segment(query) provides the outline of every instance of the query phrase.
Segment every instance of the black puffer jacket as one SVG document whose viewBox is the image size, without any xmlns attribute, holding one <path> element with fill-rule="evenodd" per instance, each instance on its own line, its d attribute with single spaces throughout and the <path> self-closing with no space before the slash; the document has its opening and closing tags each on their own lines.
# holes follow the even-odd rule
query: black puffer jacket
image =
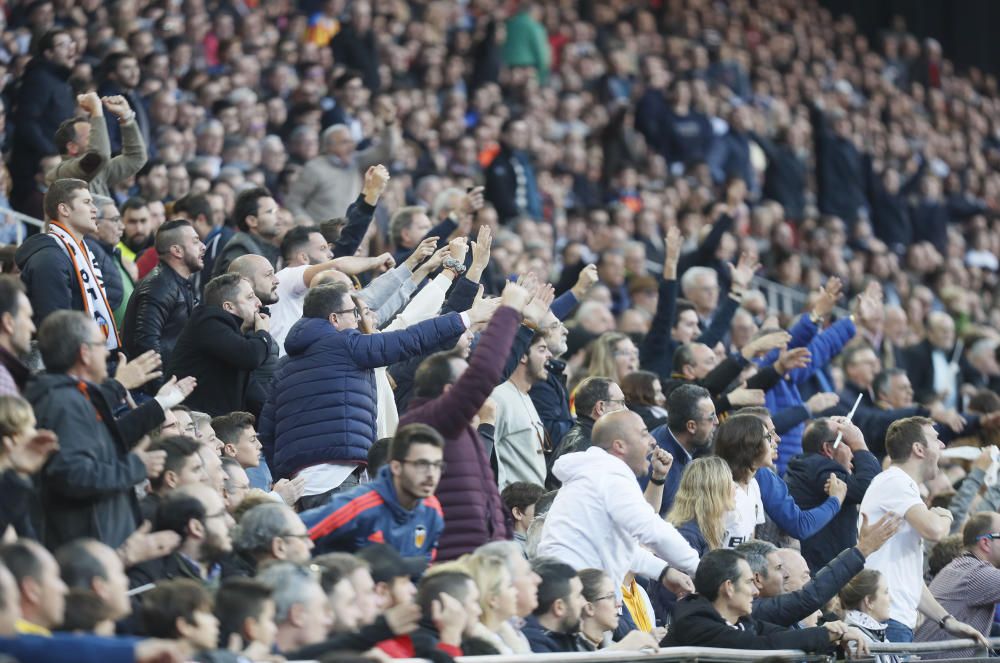
<svg viewBox="0 0 1000 663">
<path fill-rule="evenodd" d="M 137 284 L 127 306 L 124 321 L 123 339 L 127 356 L 132 359 L 149 350 L 157 350 L 166 365 L 180 334 L 196 306 L 196 294 L 190 279 L 185 278 L 162 262 Z M 155 390 L 162 383 L 162 379 L 149 386 Z"/>
</svg>

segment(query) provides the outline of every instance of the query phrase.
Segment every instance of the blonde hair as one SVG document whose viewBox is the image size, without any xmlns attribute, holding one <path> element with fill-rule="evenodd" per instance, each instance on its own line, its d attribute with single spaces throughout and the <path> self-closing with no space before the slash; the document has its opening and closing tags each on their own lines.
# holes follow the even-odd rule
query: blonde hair
<svg viewBox="0 0 1000 663">
<path fill-rule="evenodd" d="M 465 570 L 472 578 L 480 591 L 480 606 L 485 616 L 490 609 L 489 605 L 490 600 L 501 592 L 505 585 L 512 583 L 512 577 L 505 560 L 494 556 L 474 555 L 469 555 L 465 563 Z"/>
<path fill-rule="evenodd" d="M 735 507 L 733 496 L 733 476 L 728 464 L 721 458 L 713 456 L 694 460 L 686 468 L 683 474 L 671 509 L 666 520 L 677 527 L 692 520 L 696 522 L 710 548 L 714 550 L 721 546 L 725 528 L 724 523 L 726 513 Z"/>
<path fill-rule="evenodd" d="M 607 332 L 600 336 L 591 343 L 587 368 L 586 377 L 603 377 L 618 382 L 619 378 L 615 360 L 615 346 L 622 341 L 630 340 L 629 336 L 619 332 Z"/>
<path fill-rule="evenodd" d="M 14 435 L 25 430 L 35 423 L 35 417 L 31 405 L 20 396 L 6 395 L 0 397 L 0 436 Z"/>
</svg>

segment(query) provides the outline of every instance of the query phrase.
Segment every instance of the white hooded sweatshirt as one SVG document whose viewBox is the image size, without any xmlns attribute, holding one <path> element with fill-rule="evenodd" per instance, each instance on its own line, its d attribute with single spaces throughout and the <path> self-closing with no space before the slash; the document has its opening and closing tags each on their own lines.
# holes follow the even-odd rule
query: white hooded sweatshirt
<svg viewBox="0 0 1000 663">
<path fill-rule="evenodd" d="M 563 483 L 545 519 L 538 555 L 556 558 L 578 569 L 597 568 L 607 572 L 617 588 L 621 585 L 629 571 L 645 577 L 656 579 L 667 565 L 693 576 L 699 561 L 698 555 L 673 526 L 663 520 L 645 500 L 635 475 L 625 462 L 598 447 L 591 447 L 587 451 L 566 454 L 557 460 L 553 467 L 553 474 Z"/>
</svg>

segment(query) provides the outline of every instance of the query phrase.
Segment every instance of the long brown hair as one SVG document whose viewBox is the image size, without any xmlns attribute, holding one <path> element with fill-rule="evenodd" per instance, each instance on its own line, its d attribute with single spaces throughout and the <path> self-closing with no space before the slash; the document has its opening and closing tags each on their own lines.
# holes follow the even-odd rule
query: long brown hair
<svg viewBox="0 0 1000 663">
<path fill-rule="evenodd" d="M 726 461 L 732 472 L 734 480 L 742 484 L 748 482 L 754 473 L 756 463 L 765 453 L 769 452 L 765 439 L 766 431 L 764 423 L 755 415 L 737 414 L 726 419 L 717 429 L 714 445 L 716 455 Z"/>
</svg>

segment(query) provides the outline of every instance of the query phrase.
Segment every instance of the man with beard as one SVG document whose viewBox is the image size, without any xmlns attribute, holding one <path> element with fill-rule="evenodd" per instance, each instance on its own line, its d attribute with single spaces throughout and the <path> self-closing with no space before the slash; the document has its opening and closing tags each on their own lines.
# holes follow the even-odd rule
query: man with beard
<svg viewBox="0 0 1000 663">
<path fill-rule="evenodd" d="M 166 579 L 187 578 L 199 581 L 209 586 L 217 581 L 221 573 L 221 561 L 233 550 L 229 531 L 236 523 L 226 509 L 221 495 L 210 487 L 199 483 L 181 487 L 166 495 L 157 509 L 154 530 L 174 531 L 182 537 L 180 546 L 170 555 L 132 567 L 129 571 L 130 586 L 135 587 Z"/>
<path fill-rule="evenodd" d="M 542 578 L 538 591 L 538 606 L 527 619 L 522 631 L 529 642 L 533 653 L 547 653 L 588 651 L 581 642 L 578 634 L 582 611 L 586 602 L 582 594 L 583 584 L 572 566 L 549 558 L 541 558 L 534 565 L 534 571 Z"/>
<path fill-rule="evenodd" d="M 155 248 L 159 257 L 159 264 L 148 276 L 140 281 L 126 308 L 125 321 L 126 332 L 124 342 L 127 355 L 133 359 L 150 350 L 157 352 L 166 364 L 181 332 L 191 315 L 198 299 L 190 277 L 202 269 L 205 247 L 190 222 L 177 220 L 165 223 L 156 233 Z M 149 383 L 148 389 L 156 389 L 162 381 L 162 377 Z"/>
<path fill-rule="evenodd" d="M 273 265 L 261 255 L 247 254 L 234 259 L 228 268 L 227 273 L 239 275 L 251 283 L 254 294 L 261 302 L 260 314 L 270 317 L 271 312 L 268 307 L 276 304 L 279 300 L 278 288 L 279 284 Z M 272 343 L 269 347 L 270 352 L 264 363 L 254 371 L 254 378 L 267 392 L 277 366 L 279 354 L 277 343 Z"/>
<path fill-rule="evenodd" d="M 431 562 L 436 558 L 438 539 L 444 527 L 440 504 L 434 495 L 444 468 L 443 454 L 444 440 L 436 430 L 424 424 L 410 424 L 399 427 L 390 445 L 389 462 L 380 469 L 374 481 L 337 495 L 328 504 L 299 514 L 309 529 L 309 535 L 321 552 L 338 551 L 353 552 L 372 543 L 387 543 L 405 557 L 424 556 Z"/>
<path fill-rule="evenodd" d="M 122 221 L 124 225 L 124 231 L 118 246 L 124 258 L 134 263 L 138 255 L 142 253 L 151 244 L 153 229 L 153 221 L 147 200 L 139 196 L 135 196 L 125 201 L 121 208 Z"/>
<path fill-rule="evenodd" d="M 30 375 L 30 370 L 21 360 L 30 350 L 31 339 L 36 330 L 32 319 L 32 307 L 22 284 L 16 277 L 5 275 L 0 278 L 0 395 L 17 396 L 21 393 Z"/>
<path fill-rule="evenodd" d="M 235 202 L 233 216 L 239 230 L 220 251 L 213 266 L 213 276 L 227 273 L 232 262 L 241 256 L 251 254 L 264 256 L 275 267 L 280 254 L 280 243 L 278 221 L 278 206 L 268 190 L 258 187 L 241 192 Z"/>
<path fill-rule="evenodd" d="M 665 516 L 672 506 L 684 470 L 690 461 L 706 452 L 712 443 L 719 422 L 710 393 L 703 387 L 692 384 L 683 384 L 675 389 L 667 399 L 668 423 L 655 429 L 651 433 L 658 446 L 670 453 L 674 460 L 665 479 L 660 514 Z"/>
</svg>

